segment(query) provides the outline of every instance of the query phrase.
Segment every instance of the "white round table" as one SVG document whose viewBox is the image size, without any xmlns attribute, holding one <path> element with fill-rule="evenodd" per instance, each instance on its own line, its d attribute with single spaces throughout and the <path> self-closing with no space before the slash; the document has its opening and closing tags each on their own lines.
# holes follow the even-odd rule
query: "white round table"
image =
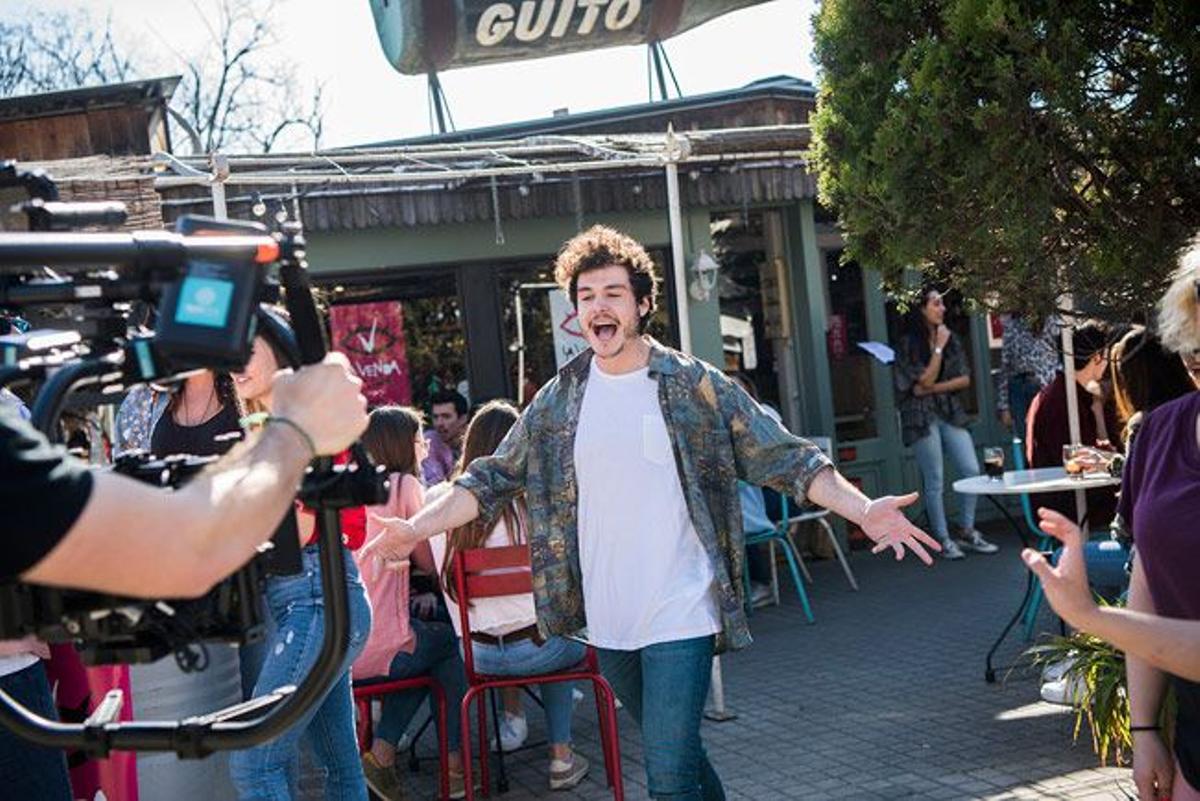
<svg viewBox="0 0 1200 801">
<path fill-rule="evenodd" d="M 1003 513 L 1023 543 L 1031 545 L 1020 526 L 1004 506 L 995 500 L 995 496 L 1028 495 L 1063 492 L 1118 486 L 1121 480 L 1106 473 L 1096 473 L 1079 476 L 1069 475 L 1063 467 L 1049 467 L 1004 472 L 1002 477 L 994 479 L 984 475 L 965 478 L 954 482 L 953 488 L 957 493 L 985 496 Z M 989 650 L 985 662 L 985 680 L 989 683 L 995 682 L 995 669 L 992 665 L 994 654 L 1025 611 L 1031 599 L 1034 586 L 1034 577 L 1032 571 L 1026 571 L 1026 588 L 1018 609 Z"/>
<path fill-rule="evenodd" d="M 1120 485 L 1120 479 L 1105 473 L 1096 473 L 1079 476 L 1068 475 L 1063 467 L 1049 467 L 1005 472 L 1001 478 L 995 479 L 982 475 L 958 480 L 952 485 L 955 491 L 963 494 L 984 495 L 988 496 L 1032 494 L 1083 490 Z"/>
</svg>

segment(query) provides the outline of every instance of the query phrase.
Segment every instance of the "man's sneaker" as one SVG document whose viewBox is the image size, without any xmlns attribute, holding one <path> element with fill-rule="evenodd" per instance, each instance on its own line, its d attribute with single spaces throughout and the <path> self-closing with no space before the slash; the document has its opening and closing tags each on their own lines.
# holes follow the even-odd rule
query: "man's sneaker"
<svg viewBox="0 0 1200 801">
<path fill-rule="evenodd" d="M 574 788 L 583 780 L 589 769 L 589 763 L 580 753 L 574 753 L 570 761 L 552 760 L 550 765 L 549 786 L 551 790 L 562 790 Z"/>
<path fill-rule="evenodd" d="M 500 726 L 500 743 L 506 753 L 515 751 L 525 743 L 528 736 L 528 725 L 524 715 L 511 715 L 507 712 L 502 712 Z M 500 750 L 497 746 L 495 737 L 491 743 L 491 750 L 496 751 Z"/>
<path fill-rule="evenodd" d="M 962 560 L 965 556 L 962 550 L 956 542 L 949 539 L 939 541 L 942 547 L 940 553 L 941 559 L 950 560 Z"/>
<path fill-rule="evenodd" d="M 362 758 L 362 764 L 366 783 L 375 794 L 385 801 L 407 801 L 407 797 L 396 773 L 394 766 L 382 766 L 377 760 L 373 753 L 367 751 Z"/>
<path fill-rule="evenodd" d="M 984 539 L 981 533 L 974 528 L 969 531 L 964 530 L 959 538 L 957 538 L 957 543 L 963 548 L 983 554 L 994 554 L 999 550 L 998 546 Z"/>
</svg>

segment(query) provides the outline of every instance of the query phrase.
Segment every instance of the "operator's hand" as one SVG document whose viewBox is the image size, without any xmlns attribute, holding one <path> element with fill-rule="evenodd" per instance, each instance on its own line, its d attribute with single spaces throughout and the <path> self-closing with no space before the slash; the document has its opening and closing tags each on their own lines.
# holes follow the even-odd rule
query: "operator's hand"
<svg viewBox="0 0 1200 801">
<path fill-rule="evenodd" d="M 396 517 L 388 517 L 368 512 L 369 520 L 373 528 L 378 528 L 380 533 L 368 540 L 361 550 L 362 556 L 373 555 L 378 556 L 386 561 L 407 559 L 421 540 L 407 519 Z"/>
<path fill-rule="evenodd" d="M 1085 628 L 1085 621 L 1097 608 L 1089 586 L 1084 558 L 1085 539 L 1079 527 L 1067 517 L 1053 510 L 1039 508 L 1039 525 L 1042 530 L 1059 540 L 1063 546 L 1056 566 L 1051 566 L 1041 553 L 1033 549 L 1022 550 L 1022 560 L 1038 576 L 1047 599 L 1055 611 L 1069 624 L 1075 628 Z"/>
<path fill-rule="evenodd" d="M 903 496 L 885 496 L 869 501 L 860 525 L 866 535 L 877 544 L 871 550 L 876 554 L 891 547 L 897 560 L 903 559 L 905 546 L 929 566 L 934 561 L 924 546 L 940 552 L 941 546 L 938 541 L 911 523 L 901 509 L 916 502 L 919 496 L 916 492 Z"/>
<path fill-rule="evenodd" d="M 320 364 L 303 367 L 299 371 L 283 370 L 276 375 L 272 386 L 273 414 L 293 421 L 310 437 L 318 455 L 334 455 L 344 450 L 357 440 L 367 426 L 366 401 L 361 391 L 362 382 L 352 371 L 346 357 L 340 353 L 329 353 Z"/>
<path fill-rule="evenodd" d="M 939 348 L 944 348 L 950 339 L 951 335 L 951 331 L 944 323 L 938 326 L 935 335 L 935 346 Z"/>
</svg>

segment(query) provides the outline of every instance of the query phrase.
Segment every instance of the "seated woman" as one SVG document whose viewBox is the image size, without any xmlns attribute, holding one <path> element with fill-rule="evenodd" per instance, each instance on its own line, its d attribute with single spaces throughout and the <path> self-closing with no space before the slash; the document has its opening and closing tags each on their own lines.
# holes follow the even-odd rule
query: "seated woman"
<svg viewBox="0 0 1200 801">
<path fill-rule="evenodd" d="M 583 643 L 555 636 L 542 642 L 538 633 L 532 593 L 474 600 L 469 611 L 471 643 L 463 642 L 463 647 L 472 647 L 477 668 L 481 673 L 508 676 L 533 675 L 563 670 L 577 665 L 587 654 Z M 461 625 L 452 565 L 456 552 L 484 547 L 501 547 L 524 543 L 527 524 L 524 503 L 519 500 L 502 512 L 490 530 L 477 521 L 428 540 L 442 578 L 448 607 L 456 630 Z M 570 727 L 573 708 L 573 683 L 563 682 L 540 686 L 550 746 L 549 787 L 553 790 L 573 788 L 585 777 L 589 766 L 584 756 L 572 752 Z M 493 401 L 483 406 L 469 422 L 457 474 L 475 459 L 493 454 L 520 414 L 507 402 Z"/>
<path fill-rule="evenodd" d="M 356 680 L 380 677 L 399 679 L 431 674 L 443 688 L 448 706 L 447 737 L 451 798 L 464 795 L 460 747 L 461 735 L 457 710 L 465 691 L 464 671 L 453 628 L 447 623 L 410 617 L 410 562 L 385 562 L 381 557 L 354 552 L 372 606 L 374 621 L 368 641 L 351 671 Z M 411 517 L 424 503 L 424 491 L 418 476 L 427 449 L 420 413 L 411 408 L 391 406 L 374 409 L 362 440 L 376 464 L 383 465 L 389 474 L 390 494 L 387 505 L 369 509 L 377 515 Z M 404 797 L 395 768 L 396 744 L 428 694 L 424 689 L 386 695 L 374 740 L 362 759 L 367 784 L 381 797 L 390 801 Z M 424 570 L 437 573 L 427 545 L 416 549 L 411 558 Z M 374 515 L 368 517 L 368 537 L 375 535 Z"/>
</svg>

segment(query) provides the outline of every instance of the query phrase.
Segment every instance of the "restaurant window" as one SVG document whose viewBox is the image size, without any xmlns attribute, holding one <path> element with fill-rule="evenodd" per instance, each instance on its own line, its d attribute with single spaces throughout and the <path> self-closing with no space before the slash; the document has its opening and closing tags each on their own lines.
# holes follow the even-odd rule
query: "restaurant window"
<svg viewBox="0 0 1200 801">
<path fill-rule="evenodd" d="M 512 399 L 526 404 L 541 386 L 553 377 L 567 361 L 586 347 L 571 304 L 555 283 L 553 261 L 548 259 L 511 265 L 501 268 L 498 283 L 505 340 L 505 355 Z M 661 279 L 657 307 L 648 327 L 649 334 L 664 343 L 674 345 L 676 338 L 671 327 L 667 288 L 669 281 L 663 266 L 665 253 L 651 249 L 650 253 Z M 518 385 L 518 376 L 523 366 L 523 387 Z"/>
<path fill-rule="evenodd" d="M 710 232 L 715 257 L 720 265 L 718 288 L 725 371 L 744 373 L 752 380 L 763 402 L 786 414 L 783 381 L 779 371 L 782 355 L 788 351 L 784 295 L 788 289 L 780 282 L 781 269 L 778 260 L 783 248 L 781 224 L 776 210 L 720 211 L 710 216 Z"/>
<path fill-rule="evenodd" d="M 856 262 L 840 263 L 841 250 L 824 251 L 825 281 L 828 303 L 826 340 L 829 363 L 836 435 L 839 442 L 868 439 L 878 436 L 874 380 L 872 367 L 873 357 L 857 345 L 871 340 L 868 331 L 863 269 Z"/>
<path fill-rule="evenodd" d="M 363 280 L 348 279 L 327 288 L 335 309 L 341 308 L 343 313 L 331 312 L 333 347 L 347 353 L 370 390 L 372 380 L 387 381 L 387 393 L 368 397 L 372 404 L 401 403 L 429 411 L 429 398 L 446 388 L 461 391 L 470 401 L 470 389 L 467 370 L 467 344 L 455 270 L 382 279 L 378 274 Z"/>
</svg>

